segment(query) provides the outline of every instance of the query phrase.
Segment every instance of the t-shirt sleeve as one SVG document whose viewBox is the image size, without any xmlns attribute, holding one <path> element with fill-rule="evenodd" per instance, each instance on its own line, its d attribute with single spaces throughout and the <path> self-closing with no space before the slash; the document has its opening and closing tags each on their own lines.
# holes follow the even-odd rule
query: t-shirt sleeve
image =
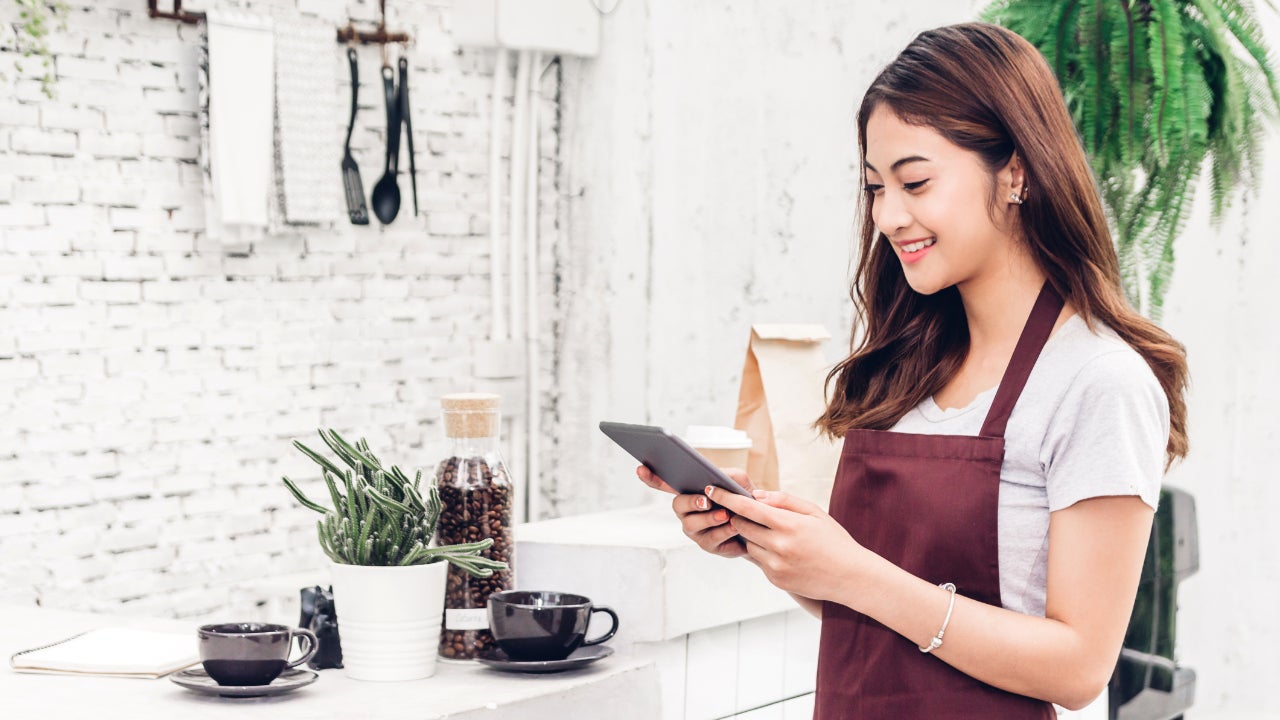
<svg viewBox="0 0 1280 720">
<path fill-rule="evenodd" d="M 1057 511 L 1091 497 L 1137 495 L 1154 510 L 1157 506 L 1164 469 L 1165 452 L 1169 433 L 1169 409 L 1163 389 L 1142 356 L 1126 348 L 1095 357 L 1084 366 L 1073 380 L 1049 424 L 1041 453 L 1041 461 L 1045 468 L 1049 511 Z"/>
</svg>

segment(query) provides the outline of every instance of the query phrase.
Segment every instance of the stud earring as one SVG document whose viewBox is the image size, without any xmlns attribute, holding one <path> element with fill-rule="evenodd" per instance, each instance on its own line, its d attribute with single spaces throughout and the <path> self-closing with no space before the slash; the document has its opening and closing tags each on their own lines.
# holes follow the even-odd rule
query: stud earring
<svg viewBox="0 0 1280 720">
<path fill-rule="evenodd" d="M 1021 205 L 1024 201 L 1018 193 L 1012 192 L 1009 197 L 1010 202 Z"/>
</svg>

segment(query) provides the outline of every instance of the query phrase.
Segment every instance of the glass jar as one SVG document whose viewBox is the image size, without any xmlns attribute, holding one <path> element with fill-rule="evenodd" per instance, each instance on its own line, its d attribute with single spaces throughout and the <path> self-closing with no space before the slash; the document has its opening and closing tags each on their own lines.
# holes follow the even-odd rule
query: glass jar
<svg viewBox="0 0 1280 720">
<path fill-rule="evenodd" d="M 509 568 L 486 578 L 477 578 L 453 565 L 449 567 L 445 599 L 445 615 L 439 648 L 439 656 L 448 660 L 470 660 L 496 644 L 488 630 L 487 601 L 491 593 L 514 588 L 513 538 L 512 533 L 513 487 L 498 447 L 500 420 L 498 394 L 465 393 L 444 396 L 441 400 L 442 416 L 447 442 L 446 456 L 437 469 L 435 481 L 444 507 L 438 525 L 439 546 L 475 542 L 491 537 L 494 543 L 485 553 L 491 559 L 506 562 Z"/>
</svg>

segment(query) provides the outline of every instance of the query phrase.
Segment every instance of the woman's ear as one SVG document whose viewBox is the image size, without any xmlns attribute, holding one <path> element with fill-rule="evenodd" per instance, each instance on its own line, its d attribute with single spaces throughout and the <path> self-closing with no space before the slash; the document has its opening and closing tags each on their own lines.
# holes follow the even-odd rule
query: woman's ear
<svg viewBox="0 0 1280 720">
<path fill-rule="evenodd" d="M 1002 199 L 1011 204 L 1022 204 L 1025 200 L 1028 193 L 1025 169 L 1020 157 L 1015 151 L 1006 165 L 999 173 L 999 180 Z"/>
</svg>

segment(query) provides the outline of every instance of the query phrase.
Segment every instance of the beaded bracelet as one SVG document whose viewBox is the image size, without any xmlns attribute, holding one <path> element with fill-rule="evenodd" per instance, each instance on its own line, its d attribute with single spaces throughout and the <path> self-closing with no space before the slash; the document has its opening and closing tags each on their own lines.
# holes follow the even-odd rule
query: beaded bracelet
<svg viewBox="0 0 1280 720">
<path fill-rule="evenodd" d="M 941 627 L 936 636 L 930 640 L 929 645 L 917 648 L 923 653 L 929 653 L 943 645 L 943 638 L 951 617 L 954 607 L 957 588 L 953 583 L 947 582 L 938 586 L 950 592 L 950 597 L 948 609 Z"/>
</svg>

